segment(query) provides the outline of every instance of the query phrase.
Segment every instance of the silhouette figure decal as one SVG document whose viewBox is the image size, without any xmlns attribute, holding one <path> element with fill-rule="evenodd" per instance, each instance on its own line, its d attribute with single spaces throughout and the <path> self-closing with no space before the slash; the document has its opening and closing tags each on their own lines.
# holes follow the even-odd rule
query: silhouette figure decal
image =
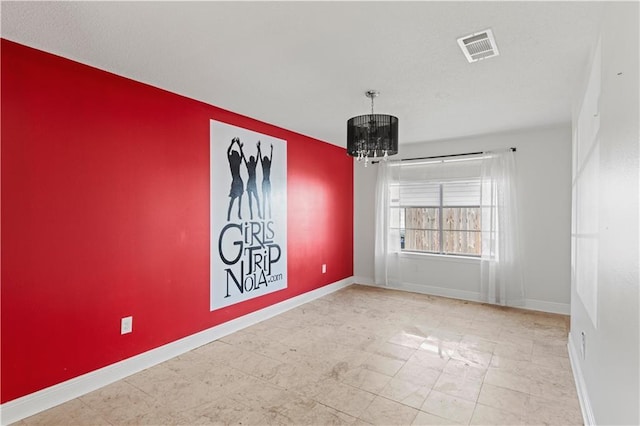
<svg viewBox="0 0 640 426">
<path fill-rule="evenodd" d="M 252 221 L 254 218 L 253 214 L 252 201 L 252 195 L 254 199 L 255 198 L 258 211 L 258 216 L 261 220 L 263 218 L 260 209 L 260 202 L 257 189 L 256 178 L 256 173 L 257 161 L 254 156 L 250 156 L 249 161 L 247 161 L 241 148 L 241 155 L 247 169 L 248 175 L 247 188 L 247 192 L 249 201 L 250 216 Z M 257 144 L 258 148 L 258 157 L 260 153 L 259 145 L 260 146 L 259 140 Z"/>
<path fill-rule="evenodd" d="M 262 166 L 263 178 L 262 184 L 263 206 L 263 211 L 266 217 L 266 204 L 268 201 L 269 209 L 269 218 L 271 218 L 271 184 L 270 179 L 271 165 L 273 157 L 273 144 L 271 144 L 270 157 L 263 157 L 261 154 L 261 150 L 260 148 L 261 144 L 259 140 L 257 144 L 258 150 L 258 157 Z"/>
<path fill-rule="evenodd" d="M 244 191 L 244 187 L 242 179 L 240 175 L 240 167 L 242 160 L 242 145 L 238 138 L 234 138 L 229 146 L 227 150 L 227 156 L 229 163 L 230 171 L 232 178 L 231 186 L 229 194 L 230 199 L 227 216 L 227 221 L 230 221 L 230 217 L 233 205 L 235 200 L 238 199 L 238 219 L 242 220 L 241 209 L 242 195 Z M 240 151 L 240 155 L 237 150 L 232 150 L 234 144 L 238 144 Z"/>
</svg>

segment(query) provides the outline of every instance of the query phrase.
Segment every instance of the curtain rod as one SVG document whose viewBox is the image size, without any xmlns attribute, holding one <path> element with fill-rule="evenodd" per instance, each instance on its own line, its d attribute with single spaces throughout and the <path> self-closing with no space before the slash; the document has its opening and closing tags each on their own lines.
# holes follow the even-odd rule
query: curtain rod
<svg viewBox="0 0 640 426">
<path fill-rule="evenodd" d="M 486 153 L 484 152 L 471 152 L 467 153 L 454 154 L 434 156 L 421 157 L 401 159 L 398 161 L 405 161 L 420 160 L 433 159 L 444 158 L 464 156 L 473 155 L 478 155 Z M 514 147 L 509 148 L 512 152 L 516 152 L 516 148 Z M 380 160 L 376 161 L 372 161 L 372 165 L 380 162 Z"/>
</svg>

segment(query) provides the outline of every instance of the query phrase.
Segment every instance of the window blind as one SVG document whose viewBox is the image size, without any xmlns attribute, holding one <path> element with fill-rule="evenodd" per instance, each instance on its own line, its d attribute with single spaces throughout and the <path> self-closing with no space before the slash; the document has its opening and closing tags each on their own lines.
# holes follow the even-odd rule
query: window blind
<svg viewBox="0 0 640 426">
<path fill-rule="evenodd" d="M 443 206 L 459 207 L 464 206 L 480 206 L 481 192 L 480 190 L 481 186 L 479 180 L 470 180 L 468 181 L 453 182 L 443 183 Z"/>
<path fill-rule="evenodd" d="M 436 207 L 440 206 L 440 188 L 442 185 L 442 205 L 454 207 L 467 206 L 480 206 L 480 189 L 481 185 L 479 180 L 464 180 L 466 181 L 442 182 L 401 182 L 394 185 L 391 190 L 392 206 L 399 207 Z"/>
<path fill-rule="evenodd" d="M 410 183 L 400 183 L 399 188 L 399 207 L 422 207 L 439 206 L 440 202 L 440 186 L 438 183 L 422 182 L 414 182 Z"/>
</svg>

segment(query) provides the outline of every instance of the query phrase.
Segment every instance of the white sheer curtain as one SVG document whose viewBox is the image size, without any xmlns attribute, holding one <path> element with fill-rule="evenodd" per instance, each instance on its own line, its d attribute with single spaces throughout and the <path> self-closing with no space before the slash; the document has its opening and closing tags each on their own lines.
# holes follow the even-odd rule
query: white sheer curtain
<svg viewBox="0 0 640 426">
<path fill-rule="evenodd" d="M 375 278 L 375 283 L 379 285 L 386 285 L 398 283 L 398 273 L 399 269 L 398 260 L 398 255 L 400 251 L 400 238 L 399 231 L 392 225 L 398 218 L 392 217 L 391 206 L 398 203 L 398 198 L 392 193 L 396 193 L 392 189 L 394 185 L 398 180 L 399 174 L 399 168 L 397 162 L 392 166 L 390 162 L 380 162 L 378 165 L 378 172 L 376 185 L 375 204 Z"/>
<path fill-rule="evenodd" d="M 482 232 L 481 279 L 481 297 L 483 301 L 494 304 L 513 306 L 522 305 L 524 301 L 524 289 L 520 265 L 518 213 L 516 194 L 515 157 L 511 149 L 493 152 L 487 152 L 482 161 L 481 184 Z"/>
<path fill-rule="evenodd" d="M 515 186 L 515 161 L 513 152 L 509 150 L 489 152 L 480 157 L 448 160 L 407 162 L 392 161 L 379 163 L 378 168 L 375 203 L 375 282 L 379 285 L 391 286 L 404 283 L 403 276 L 400 231 L 402 220 L 400 216 L 403 207 L 417 206 L 415 192 L 404 194 L 402 188 L 426 187 L 425 183 L 480 179 L 481 192 L 480 201 L 481 208 L 482 252 L 480 262 L 480 298 L 487 303 L 515 306 L 524 303 L 524 288 L 519 262 L 518 216 Z"/>
<path fill-rule="evenodd" d="M 388 267 L 387 258 L 389 253 L 388 246 L 389 215 L 390 211 L 389 206 L 389 183 L 388 174 L 389 170 L 388 163 L 384 162 L 378 164 L 375 199 L 375 244 L 374 255 L 375 275 L 374 279 L 376 284 L 381 285 L 388 285 Z"/>
</svg>

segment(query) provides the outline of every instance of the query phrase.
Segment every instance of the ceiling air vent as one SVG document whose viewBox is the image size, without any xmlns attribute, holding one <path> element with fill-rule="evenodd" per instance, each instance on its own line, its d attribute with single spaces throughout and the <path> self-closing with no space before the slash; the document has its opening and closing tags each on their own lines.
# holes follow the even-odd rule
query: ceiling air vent
<svg viewBox="0 0 640 426">
<path fill-rule="evenodd" d="M 480 60 L 499 55 L 499 53 L 491 28 L 483 31 L 475 33 L 459 38 L 457 41 L 463 53 L 469 62 L 476 62 Z"/>
</svg>

